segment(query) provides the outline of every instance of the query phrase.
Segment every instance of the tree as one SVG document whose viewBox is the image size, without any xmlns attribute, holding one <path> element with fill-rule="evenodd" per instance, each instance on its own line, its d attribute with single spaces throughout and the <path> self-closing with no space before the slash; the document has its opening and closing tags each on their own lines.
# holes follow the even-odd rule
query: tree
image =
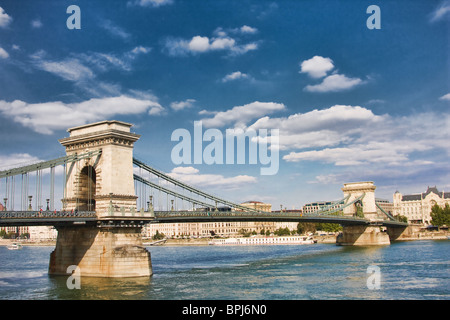
<svg viewBox="0 0 450 320">
<path fill-rule="evenodd" d="M 363 218 L 364 218 L 364 214 L 363 209 L 361 205 L 357 205 L 356 208 L 356 217 Z"/>
<path fill-rule="evenodd" d="M 298 223 L 297 228 L 297 232 L 299 235 L 304 233 L 305 228 L 303 224 L 302 223 Z"/>
<path fill-rule="evenodd" d="M 165 238 L 165 235 L 163 233 L 159 233 L 159 232 L 157 229 L 155 235 L 151 238 L 154 240 L 160 240 Z"/>
<path fill-rule="evenodd" d="M 398 215 L 394 216 L 395 219 L 400 222 L 404 222 L 406 223 L 408 222 L 408 218 L 406 216 L 402 215 Z"/>
<path fill-rule="evenodd" d="M 342 231 L 343 229 L 341 225 L 334 223 L 318 223 L 317 225 L 317 229 L 320 230 L 328 232 L 335 232 Z"/>
<path fill-rule="evenodd" d="M 431 212 L 430 214 L 432 219 L 431 222 L 433 225 L 440 226 L 447 225 L 445 226 L 450 226 L 450 208 L 449 204 L 445 204 L 445 208 L 441 208 L 438 204 L 436 204 L 431 208 Z"/>
<path fill-rule="evenodd" d="M 249 237 L 251 234 L 251 232 L 246 230 L 247 229 L 243 229 L 243 228 L 239 230 L 238 231 L 239 235 L 240 234 L 244 237 Z"/>
<path fill-rule="evenodd" d="M 285 228 L 280 228 L 275 231 L 274 234 L 279 236 L 290 235 L 290 231 L 287 227 Z"/>
<path fill-rule="evenodd" d="M 314 233 L 316 230 L 316 223 L 312 223 L 300 222 L 297 226 L 297 233 L 300 234 L 304 234 L 308 232 L 310 232 Z"/>
</svg>

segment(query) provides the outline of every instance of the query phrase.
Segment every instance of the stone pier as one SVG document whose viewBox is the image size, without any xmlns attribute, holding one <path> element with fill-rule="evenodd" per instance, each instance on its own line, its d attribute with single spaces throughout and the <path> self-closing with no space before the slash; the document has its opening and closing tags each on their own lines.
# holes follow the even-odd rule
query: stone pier
<svg viewBox="0 0 450 320">
<path fill-rule="evenodd" d="M 387 228 L 387 231 L 389 235 L 391 241 L 400 241 L 406 239 L 417 238 L 420 233 L 420 225 L 409 225 L 411 226 L 400 228 L 402 227 L 392 228 Z"/>
<path fill-rule="evenodd" d="M 67 270 L 69 266 L 74 265 L 78 267 L 82 277 L 140 277 L 152 275 L 151 257 L 149 252 L 142 246 L 141 231 L 141 227 L 121 227 L 105 228 L 93 226 L 63 226 L 57 228 L 58 234 L 55 250 L 50 254 L 49 274 L 56 275 L 68 275 Z"/>
<path fill-rule="evenodd" d="M 357 246 L 380 245 L 390 245 L 390 240 L 389 235 L 385 232 L 381 231 L 379 226 L 361 226 L 343 226 L 343 232 L 339 234 L 336 240 L 336 244 L 346 246 Z"/>
</svg>

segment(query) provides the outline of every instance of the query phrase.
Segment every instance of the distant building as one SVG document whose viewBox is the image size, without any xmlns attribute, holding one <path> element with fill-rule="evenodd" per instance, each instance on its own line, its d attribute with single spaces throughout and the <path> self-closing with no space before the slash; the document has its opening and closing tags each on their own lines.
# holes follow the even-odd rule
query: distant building
<svg viewBox="0 0 450 320">
<path fill-rule="evenodd" d="M 245 232 L 255 232 L 260 234 L 262 230 L 272 232 L 281 227 L 283 228 L 287 227 L 291 230 L 296 230 L 297 226 L 297 223 L 265 222 L 207 222 L 203 223 L 178 223 L 148 224 L 143 229 L 143 237 L 152 237 L 156 232 L 163 233 L 168 237 L 188 237 L 192 236 L 197 237 L 208 237 L 212 235 L 227 236 L 239 236 L 241 230 L 245 230 Z M 271 212 L 272 206 L 271 204 L 255 201 L 246 201 L 240 205 L 265 212 Z"/>
<path fill-rule="evenodd" d="M 417 224 L 430 225 L 431 223 L 431 208 L 436 204 L 443 208 L 446 204 L 450 204 L 450 192 L 440 192 L 435 185 L 433 188 L 428 186 L 427 191 L 423 193 L 406 195 L 402 195 L 399 191 L 396 191 L 393 196 L 393 210 L 394 216 L 398 215 L 407 216 L 408 222 Z"/>
<path fill-rule="evenodd" d="M 0 203 L 0 211 L 4 211 L 4 207 L 3 204 Z"/>
<path fill-rule="evenodd" d="M 272 210 L 272 205 L 270 204 L 257 201 L 247 201 L 243 203 L 240 204 L 243 206 L 256 210 L 260 211 L 271 212 Z"/>
<path fill-rule="evenodd" d="M 338 203 L 333 204 L 333 201 L 317 201 L 319 202 L 314 202 L 306 204 L 303 207 L 303 212 L 304 214 L 313 213 L 320 210 L 325 209 L 334 209 L 339 207 L 341 205 Z"/>
<path fill-rule="evenodd" d="M 391 215 L 393 215 L 394 209 L 394 204 L 391 202 L 388 201 L 390 200 L 377 198 L 375 200 L 376 204 L 382 208 L 385 212 Z M 377 211 L 380 216 L 384 216 L 384 213 L 378 208 L 377 207 Z"/>
<path fill-rule="evenodd" d="M 29 228 L 30 241 L 49 241 L 56 240 L 57 236 L 57 229 L 51 226 L 34 226 Z"/>
<path fill-rule="evenodd" d="M 247 232 L 255 232 L 259 235 L 262 231 L 266 232 L 268 231 L 273 233 L 277 228 L 275 222 L 241 222 L 239 231 L 241 228 Z M 267 212 L 272 212 L 272 206 L 273 205 L 257 201 L 245 201 L 247 202 L 241 203 L 241 205 L 255 210 Z"/>
<path fill-rule="evenodd" d="M 1 227 L 0 230 L 4 230 L 7 233 L 15 233 L 17 237 L 18 236 L 26 234 L 29 234 L 29 228 L 31 227 L 25 226 L 17 226 L 19 227 L 13 226 L 9 226 L 7 227 Z"/>
</svg>

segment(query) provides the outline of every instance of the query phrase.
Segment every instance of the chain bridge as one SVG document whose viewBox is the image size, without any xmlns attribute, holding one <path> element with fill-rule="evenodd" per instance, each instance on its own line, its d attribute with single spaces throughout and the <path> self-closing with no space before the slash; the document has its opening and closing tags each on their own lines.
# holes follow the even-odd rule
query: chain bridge
<svg viewBox="0 0 450 320">
<path fill-rule="evenodd" d="M 385 245 L 399 236 L 408 225 L 397 221 L 375 203 L 375 187 L 372 182 L 345 183 L 342 189 L 344 197 L 315 212 L 305 214 L 300 211 L 265 212 L 247 207 L 187 184 L 133 157 L 133 148 L 140 135 L 131 132 L 131 124 L 118 121 L 103 121 L 69 129 L 69 137 L 58 140 L 66 149 L 66 155 L 56 159 L 14 167 L 0 172 L 0 197 L 3 201 L 4 210 L 0 212 L 0 226 L 30 226 L 49 225 L 57 227 L 58 235 L 56 246 L 50 257 L 49 274 L 65 274 L 68 266 L 77 264 L 84 276 L 105 277 L 123 277 L 150 276 L 152 272 L 150 253 L 142 246 L 141 229 L 147 223 L 231 222 L 242 221 L 317 222 L 339 223 L 344 227 L 342 234 L 337 238 L 337 245 Z M 380 226 L 385 226 L 388 232 L 380 232 Z"/>
</svg>

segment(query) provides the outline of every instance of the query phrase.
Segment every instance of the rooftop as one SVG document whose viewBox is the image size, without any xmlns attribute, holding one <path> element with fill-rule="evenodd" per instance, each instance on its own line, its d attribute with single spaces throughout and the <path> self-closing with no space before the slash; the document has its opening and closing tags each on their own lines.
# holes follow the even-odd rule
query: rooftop
<svg viewBox="0 0 450 320">
<path fill-rule="evenodd" d="M 437 188 L 436 186 L 432 187 L 428 186 L 426 192 L 417 194 L 405 195 L 402 196 L 402 201 L 415 201 L 423 199 L 431 193 L 435 194 L 441 198 L 448 199 L 450 198 L 450 192 L 440 192 Z"/>
</svg>

